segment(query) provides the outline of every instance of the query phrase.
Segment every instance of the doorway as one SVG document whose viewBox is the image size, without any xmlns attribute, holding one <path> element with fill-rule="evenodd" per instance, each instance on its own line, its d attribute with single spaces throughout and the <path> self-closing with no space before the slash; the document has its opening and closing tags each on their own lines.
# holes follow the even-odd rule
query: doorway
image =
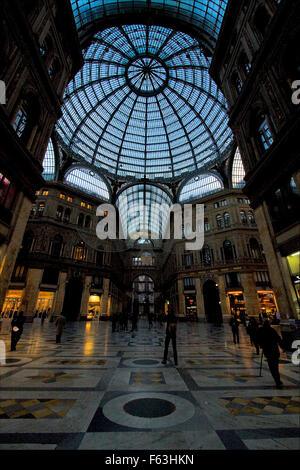
<svg viewBox="0 0 300 470">
<path fill-rule="evenodd" d="M 211 280 L 209 280 L 204 283 L 203 288 L 203 293 L 205 312 L 206 318 L 208 323 L 212 323 L 216 325 L 219 325 L 223 323 L 222 314 L 220 303 L 219 291 L 217 286 L 215 282 Z"/>
<path fill-rule="evenodd" d="M 83 284 L 82 279 L 77 277 L 73 277 L 67 282 L 63 307 L 62 313 L 68 321 L 74 321 L 78 320 L 80 312 L 81 301 L 83 288 Z"/>
<path fill-rule="evenodd" d="M 151 277 L 144 275 L 140 275 L 134 280 L 133 285 L 132 303 L 138 311 L 139 315 L 147 316 L 154 313 L 154 283 Z"/>
</svg>

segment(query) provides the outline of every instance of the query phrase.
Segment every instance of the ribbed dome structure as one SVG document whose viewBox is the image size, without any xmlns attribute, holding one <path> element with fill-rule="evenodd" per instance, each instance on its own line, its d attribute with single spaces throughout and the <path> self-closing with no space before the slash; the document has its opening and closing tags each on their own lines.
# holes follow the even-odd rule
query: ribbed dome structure
<svg viewBox="0 0 300 470">
<path fill-rule="evenodd" d="M 111 27 L 96 34 L 84 53 L 85 62 L 83 67 L 66 89 L 63 108 L 63 115 L 57 126 L 58 132 L 66 144 L 78 158 L 98 167 L 105 173 L 116 178 L 151 179 L 170 180 L 207 168 L 223 156 L 232 140 L 232 135 L 228 125 L 225 100 L 208 73 L 210 63 L 196 39 L 184 33 L 160 26 L 138 24 Z"/>
</svg>

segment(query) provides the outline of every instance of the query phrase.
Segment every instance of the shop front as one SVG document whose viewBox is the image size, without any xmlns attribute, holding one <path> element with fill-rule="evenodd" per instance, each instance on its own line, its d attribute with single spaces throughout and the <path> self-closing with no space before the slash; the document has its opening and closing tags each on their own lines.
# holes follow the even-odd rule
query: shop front
<svg viewBox="0 0 300 470">
<path fill-rule="evenodd" d="M 288 256 L 287 257 L 287 261 L 290 273 L 292 283 L 294 288 L 295 294 L 295 310 L 298 315 L 298 319 L 300 316 L 300 251 L 297 251 Z"/>
<path fill-rule="evenodd" d="M 245 316 L 246 311 L 245 304 L 244 296 L 242 291 L 229 291 L 227 293 L 229 301 L 230 311 L 233 316 L 235 314 L 241 317 L 242 320 Z"/>
<path fill-rule="evenodd" d="M 89 298 L 88 309 L 87 320 L 94 320 L 99 318 L 100 314 L 101 296 L 98 294 L 91 294 Z"/>
<path fill-rule="evenodd" d="M 5 299 L 1 316 L 5 318 L 10 317 L 12 317 L 14 311 L 18 311 L 21 303 L 21 301 L 23 294 L 23 290 L 18 290 L 10 289 L 12 290 L 8 290 Z"/>
<path fill-rule="evenodd" d="M 49 311 L 49 313 L 51 313 L 54 303 L 55 291 L 40 291 L 38 297 L 36 304 L 36 313 L 40 313 L 45 311 Z"/>
<path fill-rule="evenodd" d="M 263 318 L 266 318 L 273 319 L 273 318 L 275 314 L 278 310 L 278 308 L 275 296 L 273 291 L 259 291 L 257 292 L 260 308 L 260 314 L 261 312 Z"/>
<path fill-rule="evenodd" d="M 185 294 L 185 307 L 187 319 L 188 318 L 194 319 L 192 318 L 197 318 L 197 306 L 196 293 L 194 294 Z"/>
</svg>

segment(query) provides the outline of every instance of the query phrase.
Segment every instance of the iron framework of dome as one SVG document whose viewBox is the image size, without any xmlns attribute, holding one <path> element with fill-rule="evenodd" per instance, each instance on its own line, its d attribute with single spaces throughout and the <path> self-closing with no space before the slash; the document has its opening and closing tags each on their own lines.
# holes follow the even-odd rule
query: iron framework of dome
<svg viewBox="0 0 300 470">
<path fill-rule="evenodd" d="M 225 157 L 227 148 L 232 141 L 232 135 L 228 125 L 225 99 L 209 76 L 210 60 L 206 57 L 197 40 L 186 34 L 166 27 L 136 24 L 132 25 L 114 26 L 96 33 L 84 53 L 85 62 L 83 67 L 66 89 L 62 117 L 58 123 L 57 130 L 64 142 L 79 159 L 97 167 L 103 172 L 115 178 L 173 180 L 210 167 L 216 162 Z"/>
</svg>

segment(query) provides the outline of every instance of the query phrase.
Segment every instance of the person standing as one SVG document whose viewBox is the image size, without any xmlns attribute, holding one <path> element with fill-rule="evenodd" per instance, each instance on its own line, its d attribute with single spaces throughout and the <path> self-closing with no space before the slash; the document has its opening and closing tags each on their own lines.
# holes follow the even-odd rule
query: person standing
<svg viewBox="0 0 300 470">
<path fill-rule="evenodd" d="M 274 379 L 277 388 L 281 389 L 283 384 L 280 378 L 279 368 L 279 364 L 280 352 L 278 345 L 283 349 L 283 342 L 281 338 L 275 330 L 271 326 L 269 321 L 265 319 L 263 326 L 258 329 L 256 336 L 256 340 L 262 349 L 265 356 L 267 360 L 270 371 Z"/>
<path fill-rule="evenodd" d="M 61 339 L 62 333 L 66 323 L 66 319 L 62 314 L 57 317 L 55 325 L 56 325 L 56 343 L 60 343 L 61 341 Z"/>
<path fill-rule="evenodd" d="M 247 332 L 250 338 L 251 345 L 254 345 L 256 349 L 256 354 L 259 355 L 259 345 L 256 339 L 257 332 L 259 327 L 258 326 L 257 320 L 253 317 L 251 317 L 247 328 Z"/>
<path fill-rule="evenodd" d="M 240 321 L 237 316 L 238 315 L 234 315 L 230 320 L 230 324 L 232 331 L 234 344 L 239 344 L 239 329 Z"/>
<path fill-rule="evenodd" d="M 166 364 L 168 355 L 168 349 L 170 341 L 172 341 L 172 344 L 174 360 L 175 366 L 179 365 L 178 364 L 178 361 L 176 343 L 176 317 L 174 313 L 170 312 L 167 316 L 166 336 L 165 337 L 164 358 L 163 356 L 162 364 Z"/>
<path fill-rule="evenodd" d="M 21 337 L 21 336 L 23 332 L 24 319 L 23 315 L 23 311 L 20 311 L 19 314 L 15 311 L 13 319 L 11 323 L 11 351 L 16 351 L 16 346 Z"/>
</svg>

